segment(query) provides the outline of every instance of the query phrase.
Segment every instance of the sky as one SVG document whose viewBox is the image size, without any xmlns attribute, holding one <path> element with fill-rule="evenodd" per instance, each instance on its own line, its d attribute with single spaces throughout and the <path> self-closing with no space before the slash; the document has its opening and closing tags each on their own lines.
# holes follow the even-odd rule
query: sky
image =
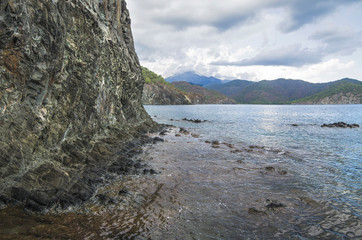
<svg viewBox="0 0 362 240">
<path fill-rule="evenodd" d="M 131 17 L 131 24 L 136 50 L 141 64 L 165 78 L 182 72 L 193 71 L 200 75 L 211 76 L 226 80 L 239 79 L 255 81 L 275 79 L 279 78 L 300 79 L 311 82 L 327 82 L 347 77 L 362 80 L 362 0 L 222 0 L 128 0 L 127 4 Z"/>
</svg>

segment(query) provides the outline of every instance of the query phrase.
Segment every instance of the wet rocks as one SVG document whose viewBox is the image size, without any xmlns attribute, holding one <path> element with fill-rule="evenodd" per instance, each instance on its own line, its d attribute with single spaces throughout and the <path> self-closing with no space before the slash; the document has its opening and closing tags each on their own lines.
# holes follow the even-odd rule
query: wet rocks
<svg viewBox="0 0 362 240">
<path fill-rule="evenodd" d="M 163 136 L 167 135 L 168 131 L 167 130 L 163 130 L 158 134 L 162 136 Z"/>
<path fill-rule="evenodd" d="M 159 137 L 154 137 L 153 139 L 153 143 L 161 142 L 165 142 L 163 141 L 165 140 Z"/>
<path fill-rule="evenodd" d="M 278 209 L 281 208 L 286 207 L 286 205 L 276 200 L 274 200 L 266 199 L 265 204 L 266 202 L 266 205 L 257 207 L 251 207 L 248 209 L 248 213 L 254 215 L 264 215 L 268 213 L 269 212 L 274 212 Z"/>
<path fill-rule="evenodd" d="M 268 171 L 275 171 L 275 168 L 271 166 L 268 166 L 264 168 Z"/>
<path fill-rule="evenodd" d="M 211 142 L 212 146 L 211 144 L 212 148 L 220 148 L 220 142 L 218 141 L 213 141 Z"/>
<path fill-rule="evenodd" d="M 229 143 L 222 143 L 229 148 L 234 148 L 234 145 Z"/>
<path fill-rule="evenodd" d="M 277 170 L 275 167 L 271 166 L 266 166 L 265 168 L 266 172 L 273 173 L 271 172 L 275 172 L 279 174 L 280 175 L 285 175 L 289 173 L 285 170 L 281 169 Z"/>
<path fill-rule="evenodd" d="M 248 213 L 250 214 L 257 215 L 262 214 L 260 215 L 264 215 L 267 213 L 265 211 L 259 210 L 253 207 L 252 207 L 248 209 Z"/>
<path fill-rule="evenodd" d="M 190 119 L 184 118 L 181 120 L 190 122 L 195 123 L 200 123 L 207 122 L 207 120 L 194 119 Z"/>
<path fill-rule="evenodd" d="M 335 122 L 337 123 L 325 124 L 321 125 L 321 127 L 336 128 L 357 128 L 361 127 L 357 124 L 348 124 L 344 122 Z"/>
<path fill-rule="evenodd" d="M 269 203 L 265 206 L 266 208 L 267 209 L 271 211 L 275 211 L 278 208 L 286 207 L 285 205 L 275 200 L 271 200 L 267 199 L 266 202 Z"/>
<path fill-rule="evenodd" d="M 188 132 L 190 131 L 185 130 L 187 129 L 181 128 L 180 128 L 179 132 L 185 135 L 191 134 Z"/>
</svg>

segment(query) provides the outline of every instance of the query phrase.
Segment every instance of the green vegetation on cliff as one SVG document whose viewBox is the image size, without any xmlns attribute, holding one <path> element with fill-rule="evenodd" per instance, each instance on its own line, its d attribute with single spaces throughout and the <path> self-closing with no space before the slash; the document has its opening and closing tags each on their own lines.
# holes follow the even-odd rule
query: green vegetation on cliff
<svg viewBox="0 0 362 240">
<path fill-rule="evenodd" d="M 294 101 L 291 103 L 312 103 L 317 104 L 333 100 L 328 100 L 334 97 L 338 97 L 342 101 L 341 98 L 349 98 L 349 100 L 344 100 L 348 102 L 340 102 L 341 103 L 362 103 L 362 82 L 357 80 L 349 79 L 343 79 L 338 81 L 330 83 L 328 87 L 324 90 L 313 95 L 300 99 Z M 333 101 L 338 101 L 337 99 Z"/>
<path fill-rule="evenodd" d="M 161 75 L 158 75 L 152 71 L 147 68 L 142 66 L 142 74 L 145 80 L 145 83 L 148 84 L 155 83 L 159 83 L 168 84 L 165 80 Z"/>
<path fill-rule="evenodd" d="M 142 103 L 146 105 L 182 105 L 191 104 L 191 102 L 183 92 L 176 88 L 171 84 L 165 81 L 163 77 L 146 68 L 147 67 L 142 67 L 142 75 L 145 80 L 145 84 L 143 90 Z"/>
</svg>

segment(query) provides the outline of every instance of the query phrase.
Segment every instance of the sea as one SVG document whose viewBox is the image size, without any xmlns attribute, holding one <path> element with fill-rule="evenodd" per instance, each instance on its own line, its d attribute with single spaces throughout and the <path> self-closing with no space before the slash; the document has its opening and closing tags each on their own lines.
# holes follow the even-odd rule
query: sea
<svg viewBox="0 0 362 240">
<path fill-rule="evenodd" d="M 292 239 L 302 240 L 313 239 L 362 239 L 362 128 L 327 128 L 320 125 L 338 122 L 362 125 L 362 105 L 198 105 L 164 106 L 146 105 L 145 109 L 154 120 L 167 126 L 163 133 L 150 133 L 150 137 L 158 139 L 157 143 L 144 146 L 137 157 L 145 167 L 143 174 L 115 176 L 99 189 L 93 198 L 85 204 L 71 209 L 40 214 L 25 212 L 20 207 L 9 207 L 0 211 L 0 239 L 154 239 L 187 240 Z M 97 196 L 107 196 L 101 204 Z"/>
<path fill-rule="evenodd" d="M 157 122 L 181 127 L 200 134 L 199 141 L 217 141 L 234 145 L 250 151 L 250 154 L 240 154 L 240 159 L 228 153 L 220 158 L 211 151 L 199 149 L 203 156 L 199 158 L 206 163 L 198 165 L 204 168 L 210 158 L 215 160 L 214 167 L 236 168 L 240 172 L 237 179 L 227 177 L 219 182 L 216 180 L 210 181 L 215 192 L 223 191 L 224 195 L 214 194 L 208 195 L 219 199 L 229 211 L 221 211 L 224 216 L 215 213 L 211 214 L 203 211 L 198 214 L 207 216 L 200 228 L 209 230 L 211 222 L 215 231 L 207 230 L 195 235 L 195 239 L 362 239 L 362 128 L 327 128 L 320 125 L 338 122 L 355 123 L 362 126 L 362 105 L 191 105 L 189 106 L 145 106 L 146 110 Z M 217 211 L 217 206 L 203 206 L 210 211 Z M 212 178 L 217 180 L 218 176 L 216 170 L 211 170 Z M 284 207 L 264 207 L 273 202 Z M 248 204 L 242 213 L 240 205 Z M 190 121 L 190 119 L 201 120 L 200 124 Z M 232 165 L 236 162 L 240 162 L 239 166 Z M 200 181 L 206 181 L 202 177 Z M 200 194 L 204 198 L 208 196 Z"/>
</svg>

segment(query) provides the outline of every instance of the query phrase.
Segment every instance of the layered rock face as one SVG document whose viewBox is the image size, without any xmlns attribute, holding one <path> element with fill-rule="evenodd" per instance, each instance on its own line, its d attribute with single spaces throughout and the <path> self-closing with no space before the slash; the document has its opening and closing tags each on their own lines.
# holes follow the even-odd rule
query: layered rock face
<svg viewBox="0 0 362 240">
<path fill-rule="evenodd" d="M 29 208 L 38 209 L 47 208 L 59 203 L 66 206 L 88 199 L 93 193 L 92 183 L 100 179 L 101 172 L 120 158 L 118 153 L 126 150 L 127 144 L 144 131 L 154 124 L 142 107 L 141 100 L 143 83 L 140 66 L 134 47 L 130 24 L 130 17 L 124 0 L 1 0 L 0 5 L 0 181 L 0 203 L 24 202 Z"/>
</svg>

